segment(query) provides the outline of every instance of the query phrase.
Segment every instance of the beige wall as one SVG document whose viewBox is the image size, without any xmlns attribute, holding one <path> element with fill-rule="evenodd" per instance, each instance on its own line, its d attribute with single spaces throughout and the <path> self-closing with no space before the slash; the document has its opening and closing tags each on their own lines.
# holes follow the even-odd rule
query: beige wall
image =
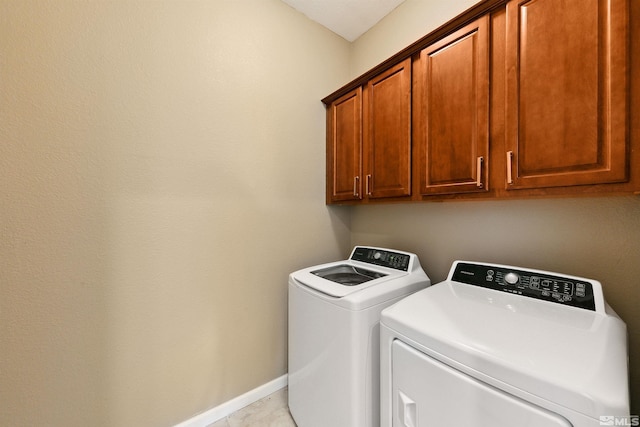
<svg viewBox="0 0 640 427">
<path fill-rule="evenodd" d="M 371 244 L 412 250 L 418 254 L 426 271 L 434 281 L 444 280 L 453 259 L 466 259 L 519 265 L 595 278 L 602 282 L 609 303 L 627 323 L 629 332 L 632 382 L 632 414 L 640 413 L 640 284 L 640 196 L 579 199 L 529 200 L 454 202 L 385 206 L 364 206 L 354 208 L 351 219 L 352 244 Z M 469 7 L 476 1 L 458 0 L 454 2 L 407 0 L 374 28 L 356 41 L 352 47 L 352 77 L 359 75 Z M 638 138 L 640 129 L 632 129 L 632 137 Z M 423 19 L 424 26 L 417 25 Z M 434 22 L 433 11 L 437 17 Z"/>
<path fill-rule="evenodd" d="M 0 0 L 0 426 L 171 426 L 286 373 L 286 282 L 289 271 L 345 256 L 349 243 L 349 211 L 324 207 L 325 109 L 319 100 L 348 79 L 348 43 L 277 0 L 130 1 Z"/>
</svg>

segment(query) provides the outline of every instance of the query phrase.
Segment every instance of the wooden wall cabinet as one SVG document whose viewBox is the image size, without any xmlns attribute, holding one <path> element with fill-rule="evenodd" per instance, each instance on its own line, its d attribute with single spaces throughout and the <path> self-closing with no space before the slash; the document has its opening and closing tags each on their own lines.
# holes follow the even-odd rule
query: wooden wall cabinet
<svg viewBox="0 0 640 427">
<path fill-rule="evenodd" d="M 365 192 L 368 198 L 384 198 L 410 196 L 411 192 L 411 65 L 411 60 L 407 59 L 377 76 L 369 81 L 364 92 L 365 130 L 364 137 L 366 145 L 365 166 Z"/>
<path fill-rule="evenodd" d="M 488 198 L 514 198 L 592 194 L 640 194 L 640 35 L 640 6 L 628 0 L 484 0 L 322 100 L 328 108 L 327 149 L 327 203 L 358 203 Z"/>
<path fill-rule="evenodd" d="M 358 87 L 330 104 L 327 110 L 327 133 L 328 137 L 327 152 L 327 202 L 355 201 L 362 198 L 361 186 L 362 172 L 362 154 L 363 150 L 362 133 L 362 87 Z"/>
<path fill-rule="evenodd" d="M 537 188 L 623 182 L 628 180 L 628 56 L 628 0 L 512 0 L 506 4 L 506 55 L 507 77 L 506 134 L 507 189 Z"/>
<path fill-rule="evenodd" d="M 370 79 L 364 87 L 360 86 L 330 103 L 327 112 L 327 199 L 328 203 L 334 202 L 409 197 L 411 193 L 411 59 L 401 62 Z"/>
<path fill-rule="evenodd" d="M 485 16 L 422 50 L 420 55 L 414 95 L 417 99 L 414 136 L 418 149 L 417 170 L 419 174 L 420 192 L 423 195 L 482 192 L 488 191 L 489 142 L 489 17 Z"/>
</svg>

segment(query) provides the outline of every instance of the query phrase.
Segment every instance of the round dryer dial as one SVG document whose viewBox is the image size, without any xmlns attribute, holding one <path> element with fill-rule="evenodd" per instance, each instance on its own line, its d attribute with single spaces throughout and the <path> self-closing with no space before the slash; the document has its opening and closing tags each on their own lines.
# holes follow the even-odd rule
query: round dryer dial
<svg viewBox="0 0 640 427">
<path fill-rule="evenodd" d="M 508 284 L 513 285 L 517 284 L 519 280 L 519 276 L 516 273 L 512 272 L 508 272 L 504 277 L 504 281 Z"/>
</svg>

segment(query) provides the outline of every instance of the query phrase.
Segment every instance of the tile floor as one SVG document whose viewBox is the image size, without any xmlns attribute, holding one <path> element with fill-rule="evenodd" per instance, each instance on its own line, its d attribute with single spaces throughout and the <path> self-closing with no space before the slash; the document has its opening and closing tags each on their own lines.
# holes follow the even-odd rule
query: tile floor
<svg viewBox="0 0 640 427">
<path fill-rule="evenodd" d="M 210 425 L 207 427 L 297 427 L 291 416 L 288 409 L 288 390 L 286 387 L 230 415 L 229 416 Z"/>
</svg>

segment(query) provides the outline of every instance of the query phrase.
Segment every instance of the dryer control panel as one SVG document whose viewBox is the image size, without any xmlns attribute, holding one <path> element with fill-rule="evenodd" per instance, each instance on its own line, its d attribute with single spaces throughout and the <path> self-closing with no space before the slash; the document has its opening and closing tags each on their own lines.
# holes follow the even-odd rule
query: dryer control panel
<svg viewBox="0 0 640 427">
<path fill-rule="evenodd" d="M 593 286 L 589 280 L 543 272 L 536 270 L 529 270 L 497 265 L 479 264 L 459 262 L 455 268 L 452 277 L 454 281 L 547 301 L 569 306 L 595 311 L 596 309 Z"/>
<path fill-rule="evenodd" d="M 403 271 L 408 271 L 411 256 L 408 254 L 396 252 L 378 248 L 366 247 L 355 247 L 352 254 L 351 259 L 356 261 L 365 262 L 371 264 Z"/>
</svg>

